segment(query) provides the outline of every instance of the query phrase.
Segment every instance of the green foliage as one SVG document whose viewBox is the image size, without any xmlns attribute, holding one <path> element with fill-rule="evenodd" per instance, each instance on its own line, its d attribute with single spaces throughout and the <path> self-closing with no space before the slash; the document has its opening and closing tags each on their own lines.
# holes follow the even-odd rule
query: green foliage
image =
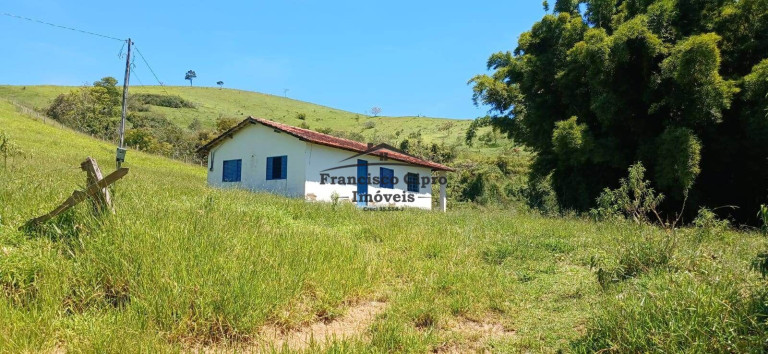
<svg viewBox="0 0 768 354">
<path fill-rule="evenodd" d="M 768 205 L 762 204 L 761 204 L 758 212 L 757 215 L 761 223 L 761 228 L 763 232 L 764 233 L 768 234 Z"/>
<path fill-rule="evenodd" d="M 216 129 L 218 133 L 222 133 L 232 128 L 241 122 L 237 118 L 231 117 L 220 117 L 216 122 Z"/>
<path fill-rule="evenodd" d="M 11 139 L 10 135 L 4 131 L 0 130 L 0 154 L 3 158 L 3 168 L 7 170 L 8 164 L 8 159 L 17 156 L 23 155 L 24 153 L 20 147 L 13 141 Z"/>
<path fill-rule="evenodd" d="M 578 11 L 577 7 L 578 5 L 578 1 L 572 0 L 556 0 L 554 6 L 553 11 L 557 13 L 559 12 L 568 13 L 574 13 Z"/>
<path fill-rule="evenodd" d="M 108 77 L 95 82 L 92 87 L 84 86 L 67 94 L 62 94 L 56 97 L 53 102 L 46 110 L 47 115 L 65 125 L 83 132 L 103 139 L 114 140 L 117 136 L 117 124 L 120 106 L 121 92 L 115 86 L 117 81 L 113 78 Z"/>
<path fill-rule="evenodd" d="M 296 117 L 298 120 L 302 120 L 302 121 L 306 120 L 307 116 L 305 113 L 298 113 L 297 112 Z"/>
<path fill-rule="evenodd" d="M 712 237 L 725 231 L 730 225 L 729 220 L 720 220 L 714 212 L 707 208 L 700 208 L 697 215 L 692 224 L 696 227 L 700 238 Z"/>
<path fill-rule="evenodd" d="M 511 51 L 491 54 L 486 65 L 493 73 L 472 77 L 474 103 L 492 106 L 493 126 L 536 151 L 534 174 L 541 176 L 550 175 L 561 206 L 568 209 L 585 210 L 593 206 L 602 189 L 613 185 L 629 163 L 639 160 L 650 162 L 646 167 L 670 200 L 658 210 L 667 216 L 690 195 L 695 206 L 688 214 L 703 206 L 738 205 L 739 209 L 732 212 L 741 222 L 752 218 L 747 211 L 760 204 L 751 191 L 768 189 L 768 166 L 763 162 L 768 150 L 768 98 L 768 64 L 764 63 L 768 45 L 768 2 L 763 0 L 725 1 L 659 0 L 588 0 L 578 2 L 558 1 L 553 14 L 548 14 L 519 37 L 518 47 Z M 469 131 L 464 140 L 470 141 L 477 136 Z"/>
<path fill-rule="evenodd" d="M 192 86 L 193 78 L 194 80 L 197 76 L 195 71 L 193 70 L 189 70 L 185 75 L 185 80 L 189 80 L 190 84 L 190 86 Z"/>
<path fill-rule="evenodd" d="M 577 117 L 572 117 L 567 120 L 556 122 L 552 137 L 553 152 L 556 154 L 563 164 L 577 164 L 582 161 L 588 156 L 586 151 L 589 149 L 589 143 L 588 129 L 586 125 L 577 122 Z"/>
<path fill-rule="evenodd" d="M 195 108 L 194 104 L 188 101 L 177 95 L 165 95 L 159 94 L 139 93 L 137 94 L 133 94 L 131 95 L 133 99 L 143 104 L 163 107 L 174 108 Z"/>
<path fill-rule="evenodd" d="M 488 115 L 484 117 L 474 119 L 466 131 L 464 139 L 466 144 L 469 146 L 473 146 L 473 141 L 477 134 L 478 129 L 491 125 L 491 119 Z"/>
<path fill-rule="evenodd" d="M 202 125 L 201 121 L 197 118 L 193 118 L 195 119 L 188 125 L 188 129 L 194 132 L 198 131 L 202 129 Z"/>
<path fill-rule="evenodd" d="M 668 81 L 661 84 L 671 86 L 666 90 L 670 93 L 662 100 L 673 120 L 689 127 L 699 127 L 722 122 L 722 112 L 729 107 L 733 96 L 737 91 L 733 83 L 723 80 L 718 72 L 721 64 L 720 52 L 718 48 L 718 43 L 721 39 L 717 34 L 707 33 L 680 40 L 672 49 L 670 54 L 661 64 L 661 79 Z"/>
<path fill-rule="evenodd" d="M 619 248 L 618 251 L 617 263 L 612 267 L 604 268 L 599 266 L 596 272 L 598 283 L 605 289 L 611 284 L 619 282 L 645 274 L 657 269 L 662 268 L 667 266 L 674 255 L 675 247 L 675 239 L 671 237 L 653 235 L 637 238 L 633 238 Z"/>
<path fill-rule="evenodd" d="M 597 207 L 589 211 L 593 216 L 602 219 L 612 217 L 619 215 L 623 215 L 638 223 L 648 221 L 648 217 L 652 214 L 658 218 L 657 208 L 664 198 L 663 194 L 657 194 L 651 186 L 651 182 L 644 179 L 645 169 L 642 163 L 638 162 L 630 167 L 628 171 L 628 177 L 621 179 L 619 188 L 612 190 L 608 188 L 604 189 L 597 200 Z"/>
<path fill-rule="evenodd" d="M 655 180 L 659 187 L 671 193 L 688 193 L 700 172 L 701 149 L 702 151 L 701 143 L 690 129 L 684 128 L 669 127 L 658 137 L 656 159 L 657 157 Z"/>
</svg>

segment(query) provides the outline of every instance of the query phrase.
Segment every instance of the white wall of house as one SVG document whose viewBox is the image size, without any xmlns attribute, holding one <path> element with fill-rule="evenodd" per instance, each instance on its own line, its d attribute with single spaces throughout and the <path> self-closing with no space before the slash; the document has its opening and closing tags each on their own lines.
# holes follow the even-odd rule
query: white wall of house
<svg viewBox="0 0 768 354">
<path fill-rule="evenodd" d="M 290 135 L 259 124 L 252 124 L 235 133 L 232 138 L 227 138 L 209 152 L 208 185 L 226 188 L 243 188 L 253 190 L 262 190 L 294 197 L 304 197 L 305 177 L 305 151 L 307 147 L 306 143 Z M 267 162 L 267 157 L 287 155 L 287 168 L 286 179 L 280 180 L 267 180 L 266 176 Z M 223 161 L 228 160 L 236 160 L 241 158 L 241 182 L 223 182 Z"/>
<path fill-rule="evenodd" d="M 341 162 L 345 159 L 357 154 L 356 152 L 333 148 L 308 142 L 306 152 L 306 194 L 308 200 L 330 201 L 334 191 L 341 197 L 347 197 L 349 201 L 353 196 L 353 192 L 357 191 L 357 185 L 321 184 L 321 174 L 326 173 L 332 176 L 347 177 L 357 177 L 357 167 L 351 167 L 323 172 L 323 170 L 343 165 L 356 165 L 358 158 L 369 162 L 368 172 L 372 177 L 380 177 L 380 166 L 394 170 L 394 176 L 398 178 L 398 183 L 394 185 L 393 189 L 385 188 L 372 184 L 368 186 L 368 193 L 372 195 L 381 194 L 403 194 L 407 189 L 405 178 L 406 173 L 415 173 L 422 177 L 432 177 L 431 169 L 415 165 L 402 166 L 398 165 L 377 166 L 372 164 L 386 162 L 395 164 L 402 163 L 395 160 L 382 161 L 380 157 L 369 155 L 361 156 Z M 420 183 L 418 193 L 408 192 L 404 193 L 414 195 L 414 202 L 390 202 L 372 203 L 368 206 L 402 206 L 431 209 L 432 205 L 432 187 L 429 183 L 422 188 Z"/>
<path fill-rule="evenodd" d="M 355 152 L 306 142 L 288 134 L 260 124 L 252 124 L 234 133 L 233 138 L 227 138 L 209 152 L 208 185 L 223 188 L 239 188 L 267 191 L 293 197 L 303 197 L 308 200 L 331 201 L 333 192 L 350 201 L 357 190 L 357 184 L 321 184 L 321 174 L 326 173 L 339 177 L 357 177 L 357 170 L 356 166 L 324 172 L 323 170 L 343 165 L 356 165 L 358 158 L 369 162 L 368 173 L 373 177 L 380 177 L 380 167 L 392 169 L 398 181 L 391 189 L 372 184 L 368 186 L 368 193 L 372 195 L 381 194 L 414 194 L 414 202 L 391 202 L 369 203 L 368 206 L 402 206 L 431 209 L 432 205 L 432 184 L 419 185 L 419 193 L 407 192 L 406 173 L 415 173 L 422 177 L 432 177 L 431 169 L 415 165 L 395 165 L 379 166 L 372 164 L 384 162 L 396 164 L 402 163 L 395 160 L 384 161 L 378 156 L 365 155 L 342 161 L 356 154 Z M 283 180 L 266 180 L 267 157 L 287 155 L 287 178 Z M 241 159 L 241 182 L 223 182 L 223 161 Z"/>
</svg>

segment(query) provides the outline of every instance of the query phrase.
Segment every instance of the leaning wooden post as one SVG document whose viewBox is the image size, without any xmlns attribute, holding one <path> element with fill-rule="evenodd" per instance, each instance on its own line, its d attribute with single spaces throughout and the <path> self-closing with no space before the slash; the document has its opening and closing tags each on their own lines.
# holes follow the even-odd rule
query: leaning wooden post
<svg viewBox="0 0 768 354">
<path fill-rule="evenodd" d="M 111 184 L 128 174 L 128 168 L 120 168 L 109 175 L 93 184 L 89 185 L 84 191 L 74 191 L 70 197 L 52 211 L 44 215 L 28 221 L 26 224 L 18 229 L 21 230 L 43 223 L 51 219 L 81 202 L 87 198 L 92 197 Z"/>
<path fill-rule="evenodd" d="M 81 163 L 81 169 L 87 173 L 86 186 L 92 185 L 103 179 L 102 173 L 95 159 L 87 157 L 85 161 Z M 96 212 L 100 212 L 109 211 L 114 213 L 112 206 L 111 198 L 109 190 L 105 187 L 96 193 L 93 199 L 94 208 Z"/>
</svg>

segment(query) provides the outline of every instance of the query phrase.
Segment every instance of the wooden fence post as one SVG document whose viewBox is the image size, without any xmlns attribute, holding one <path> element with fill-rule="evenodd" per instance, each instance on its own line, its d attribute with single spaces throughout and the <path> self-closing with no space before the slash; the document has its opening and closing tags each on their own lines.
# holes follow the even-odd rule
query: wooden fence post
<svg viewBox="0 0 768 354">
<path fill-rule="evenodd" d="M 52 211 L 46 214 L 28 221 L 28 222 L 19 228 L 19 230 L 45 222 L 51 219 L 81 202 L 89 197 L 93 197 L 106 187 L 128 174 L 128 168 L 122 168 L 115 171 L 104 178 L 90 185 L 83 191 L 74 191 L 71 196 Z"/>
<path fill-rule="evenodd" d="M 81 163 L 81 169 L 87 173 L 86 186 L 92 185 L 103 179 L 102 173 L 95 159 L 87 157 L 85 161 Z M 108 211 L 114 213 L 109 190 L 105 187 L 96 193 L 93 199 L 94 210 L 97 212 L 103 212 Z"/>
</svg>

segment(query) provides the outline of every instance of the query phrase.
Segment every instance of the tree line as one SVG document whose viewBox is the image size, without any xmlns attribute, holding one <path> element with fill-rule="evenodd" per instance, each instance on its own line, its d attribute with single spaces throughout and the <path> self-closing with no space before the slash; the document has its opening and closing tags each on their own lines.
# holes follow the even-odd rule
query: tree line
<svg viewBox="0 0 768 354">
<path fill-rule="evenodd" d="M 735 206 L 716 210 L 743 221 L 754 221 L 754 211 L 767 199 L 768 165 L 768 0 L 581 0 L 558 0 L 552 10 L 520 37 L 516 49 L 491 55 L 486 64 L 491 73 L 472 77 L 474 103 L 491 106 L 491 124 L 537 152 L 530 172 L 531 182 L 551 180 L 560 208 L 586 210 L 594 206 L 604 188 L 616 188 L 630 165 L 641 162 L 656 189 L 666 195 L 661 210 L 671 217 L 687 202 L 689 214 L 701 207 Z"/>
<path fill-rule="evenodd" d="M 196 149 L 222 132 L 237 124 L 238 120 L 234 118 L 222 117 L 217 121 L 215 129 L 205 129 L 199 119 L 195 118 L 186 129 L 169 120 L 162 113 L 153 111 L 152 106 L 175 108 L 196 108 L 193 103 L 175 95 L 137 93 L 129 95 L 126 120 L 128 124 L 125 135 L 125 144 L 131 148 L 170 157 L 189 162 L 200 162 L 204 159 L 195 153 Z M 117 84 L 117 79 L 106 76 L 90 85 L 86 85 L 57 96 L 44 113 L 50 117 L 71 128 L 104 140 L 116 142 L 118 138 L 122 90 Z"/>
</svg>

